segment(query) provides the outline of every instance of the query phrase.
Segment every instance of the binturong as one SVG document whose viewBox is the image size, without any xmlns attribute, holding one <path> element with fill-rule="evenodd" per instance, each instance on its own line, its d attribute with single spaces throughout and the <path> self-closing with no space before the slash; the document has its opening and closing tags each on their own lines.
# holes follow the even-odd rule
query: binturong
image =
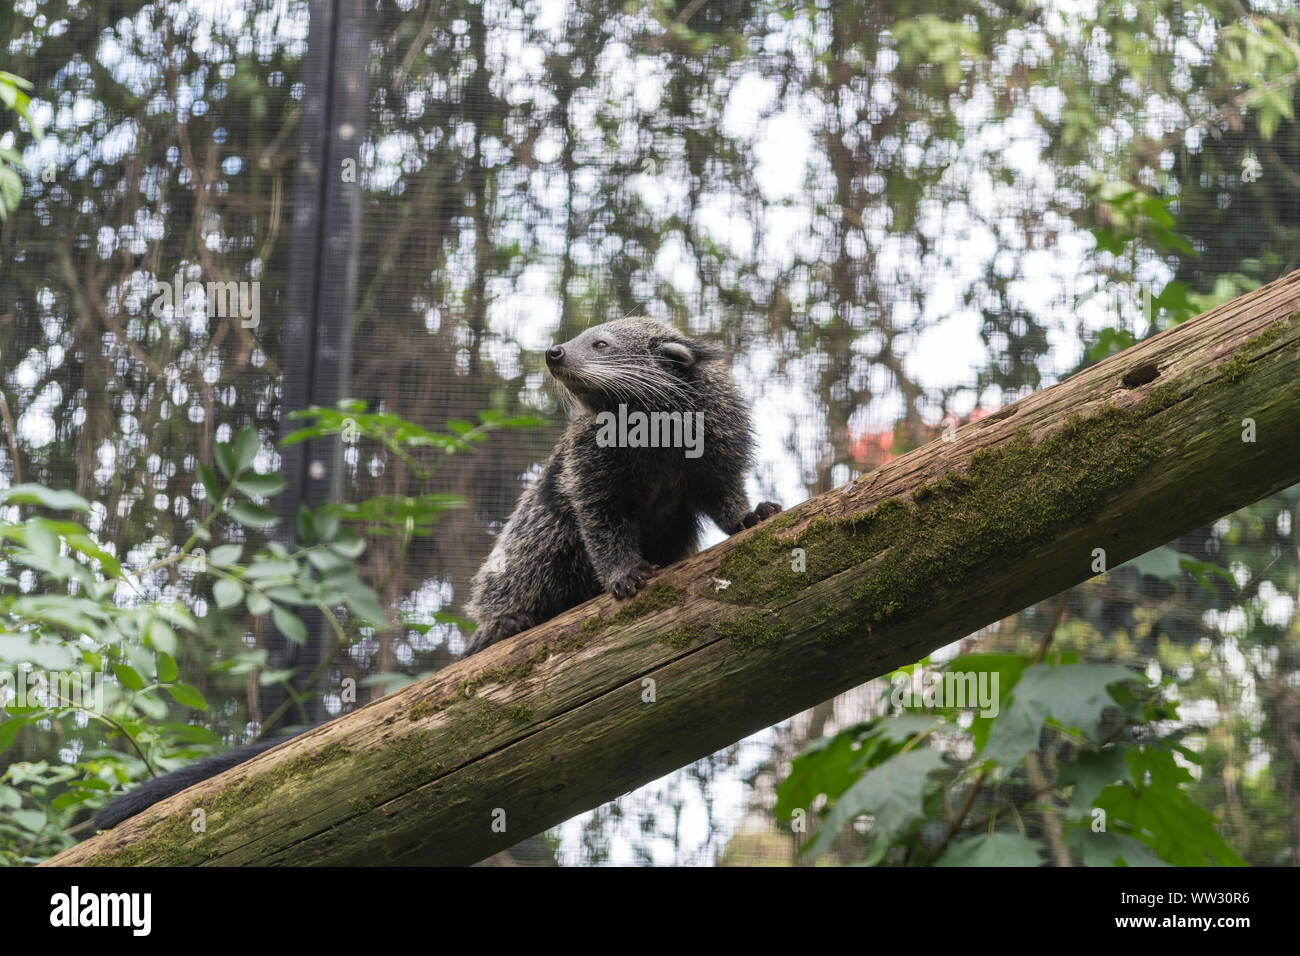
<svg viewBox="0 0 1300 956">
<path fill-rule="evenodd" d="M 466 652 L 471 654 L 540 623 L 605 591 L 622 600 L 637 595 L 658 569 L 695 553 L 704 517 L 730 535 L 781 511 L 781 505 L 765 501 L 751 508 L 743 486 L 753 458 L 753 426 L 747 406 L 732 381 L 722 350 L 688 337 L 667 324 L 646 318 L 627 318 L 598 325 L 545 352 L 546 366 L 574 405 L 575 415 L 537 480 L 525 490 L 475 578 L 468 613 L 478 626 Z"/>
</svg>

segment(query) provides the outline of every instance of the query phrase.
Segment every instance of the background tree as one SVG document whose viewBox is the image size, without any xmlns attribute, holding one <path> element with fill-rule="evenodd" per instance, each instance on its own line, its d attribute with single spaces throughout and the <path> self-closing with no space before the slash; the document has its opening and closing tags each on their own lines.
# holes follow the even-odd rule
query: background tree
<svg viewBox="0 0 1300 956">
<path fill-rule="evenodd" d="M 587 324 L 638 311 L 724 341 L 763 424 L 762 491 L 791 500 L 828 488 L 1108 353 L 1296 265 L 1296 14 L 1263 2 L 1101 2 L 1083 11 L 1052 3 L 861 3 L 664 0 L 625 4 L 380 0 L 369 8 L 371 105 L 357 156 L 364 201 L 350 394 L 432 429 L 488 410 L 541 413 L 551 426 L 502 434 L 439 472 L 439 489 L 469 502 L 441 518 L 440 534 L 371 535 L 362 568 L 406 625 L 365 635 L 330 671 L 328 683 L 354 676 L 379 691 L 446 664 L 464 647 L 453 613 L 521 486 L 549 450 L 562 418 L 537 350 Z M 0 442 L 6 476 L 75 490 L 94 504 L 87 523 L 100 542 L 179 543 L 203 501 L 192 474 L 245 425 L 259 433 L 262 470 L 276 469 L 285 340 L 293 175 L 311 3 L 242 0 L 199 12 L 178 0 L 30 0 L 0 14 L 5 70 L 33 81 L 31 123 L 0 110 L 0 147 L 18 149 L 27 168 L 21 205 L 0 225 L 0 384 L 13 411 L 16 455 Z M 1068 650 L 1166 673 L 1196 706 L 1179 710 L 1205 760 L 1196 796 L 1215 812 L 1232 847 L 1250 862 L 1295 861 L 1297 849 L 1296 559 L 1294 490 L 1169 546 L 1180 558 L 1117 571 L 1070 594 L 1055 640 Z M 546 855 L 564 860 L 748 858 L 734 834 L 792 855 L 795 840 L 772 820 L 773 788 L 806 742 L 876 714 L 878 688 L 863 688 L 561 830 Z M 204 720 L 229 744 L 258 731 L 257 674 L 205 669 L 266 641 L 258 619 L 210 614 L 177 658 L 213 706 Z M 260 281 L 262 325 L 208 319 L 198 302 L 153 313 L 154 282 L 184 279 Z M 360 444 L 347 450 L 349 498 L 415 497 L 434 490 L 399 454 Z M 1028 610 L 980 639 L 985 649 L 1034 647 L 1057 608 Z M 58 756 L 50 738 L 31 728 L 14 741 L 5 759 Z M 156 591 L 202 602 L 177 572 Z M 104 743 L 96 727 L 77 731 L 84 748 Z"/>
</svg>

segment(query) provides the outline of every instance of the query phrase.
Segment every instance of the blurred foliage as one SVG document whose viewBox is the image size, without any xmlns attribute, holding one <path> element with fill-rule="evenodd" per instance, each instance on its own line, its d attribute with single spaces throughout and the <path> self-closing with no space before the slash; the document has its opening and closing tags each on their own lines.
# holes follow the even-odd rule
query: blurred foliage
<svg viewBox="0 0 1300 956">
<path fill-rule="evenodd" d="M 296 549 L 262 537 L 277 520 L 265 503 L 287 487 L 282 477 L 254 470 L 262 442 L 255 429 L 246 428 L 214 448 L 214 468 L 200 462 L 194 480 L 203 489 L 204 515 L 191 521 L 187 539 L 175 549 L 154 541 L 133 544 L 101 541 L 85 522 L 20 513 L 31 508 L 89 515 L 93 506 L 76 494 L 23 483 L 0 492 L 0 583 L 6 590 L 0 601 L 0 753 L 26 733 L 57 741 L 60 761 L 13 761 L 0 777 L 0 863 L 33 863 L 71 844 L 87 825 L 78 821 L 105 803 L 120 786 L 173 769 L 219 748 L 220 738 L 185 712 L 210 709 L 202 691 L 179 678 L 183 670 L 284 685 L 292 702 L 299 704 L 317 681 L 293 687 L 293 671 L 269 668 L 265 649 L 238 640 L 241 623 L 273 621 L 278 631 L 299 644 L 308 638 L 300 609 L 314 608 L 325 618 L 334 639 L 325 664 L 360 640 L 396 626 L 356 565 L 374 528 L 366 503 L 299 510 Z M 346 430 L 349 442 L 375 441 L 404 454 L 432 447 L 440 457 L 426 463 L 427 478 L 448 455 L 468 450 L 493 430 L 533 423 L 486 414 L 477 427 L 453 422 L 447 433 L 433 433 L 393 415 L 367 413 L 363 402 L 347 401 L 336 410 L 308 409 L 298 415 L 313 423 L 285 441 Z M 429 528 L 445 510 L 464 505 L 455 495 L 421 497 L 389 532 L 406 544 Z M 81 731 L 93 722 L 103 729 L 106 746 L 89 746 Z M 253 735 L 254 739 L 277 724 L 284 713 L 271 713 Z"/>
<path fill-rule="evenodd" d="M 0 139 L 0 220 L 6 218 L 9 212 L 17 208 L 22 194 L 21 172 L 26 170 L 19 150 Z M 27 91 L 33 89 L 33 84 L 16 75 L 0 70 L 0 106 L 11 111 L 26 122 L 31 133 L 38 139 L 44 134 L 41 127 L 34 119 L 30 110 L 30 98 Z"/>
<path fill-rule="evenodd" d="M 869 837 L 860 851 L 840 846 L 839 854 L 862 852 L 865 864 L 957 866 L 1116 865 L 1244 865 L 1217 830 L 1215 816 L 1190 797 L 1191 767 L 1201 770 L 1201 755 L 1180 743 L 1188 729 L 1165 733 L 1161 728 L 1178 722 L 1177 708 L 1139 674 L 1116 665 L 1079 662 L 1073 653 L 1046 664 L 1033 655 L 977 653 L 957 657 L 916 687 L 917 700 L 930 693 L 929 706 L 856 725 L 818 742 L 793 761 L 790 777 L 777 789 L 777 819 L 807 818 L 808 810 L 823 797 L 830 806 L 806 852 L 813 861 L 828 853 L 845 823 L 869 815 Z M 971 678 L 969 701 L 988 691 L 988 709 L 943 700 L 946 675 Z M 901 674 L 897 686 L 905 687 L 911 675 Z"/>
</svg>

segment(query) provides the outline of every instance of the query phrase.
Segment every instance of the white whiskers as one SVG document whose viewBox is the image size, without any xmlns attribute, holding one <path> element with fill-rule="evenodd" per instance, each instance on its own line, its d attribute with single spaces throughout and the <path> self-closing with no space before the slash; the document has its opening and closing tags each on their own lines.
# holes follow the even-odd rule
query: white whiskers
<svg viewBox="0 0 1300 956">
<path fill-rule="evenodd" d="M 578 385 L 611 397 L 622 403 L 638 405 L 649 408 L 660 407 L 666 409 L 689 404 L 694 392 L 688 385 L 661 371 L 640 367 L 636 364 L 588 362 L 579 369 L 569 369 L 568 374 Z"/>
</svg>

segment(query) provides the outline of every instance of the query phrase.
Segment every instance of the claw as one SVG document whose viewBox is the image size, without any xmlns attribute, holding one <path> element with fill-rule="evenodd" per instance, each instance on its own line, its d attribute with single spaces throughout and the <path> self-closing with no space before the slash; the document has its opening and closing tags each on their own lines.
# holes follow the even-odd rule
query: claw
<svg viewBox="0 0 1300 956">
<path fill-rule="evenodd" d="M 752 527 L 761 521 L 783 510 L 780 504 L 771 501 L 759 503 L 754 510 L 745 514 L 740 520 L 736 526 L 731 529 L 731 533 L 735 534 L 744 529 Z"/>
<path fill-rule="evenodd" d="M 642 561 L 636 566 L 613 580 L 610 584 L 608 589 L 617 599 L 622 600 L 632 597 L 642 589 L 659 569 L 657 565 Z"/>
</svg>

